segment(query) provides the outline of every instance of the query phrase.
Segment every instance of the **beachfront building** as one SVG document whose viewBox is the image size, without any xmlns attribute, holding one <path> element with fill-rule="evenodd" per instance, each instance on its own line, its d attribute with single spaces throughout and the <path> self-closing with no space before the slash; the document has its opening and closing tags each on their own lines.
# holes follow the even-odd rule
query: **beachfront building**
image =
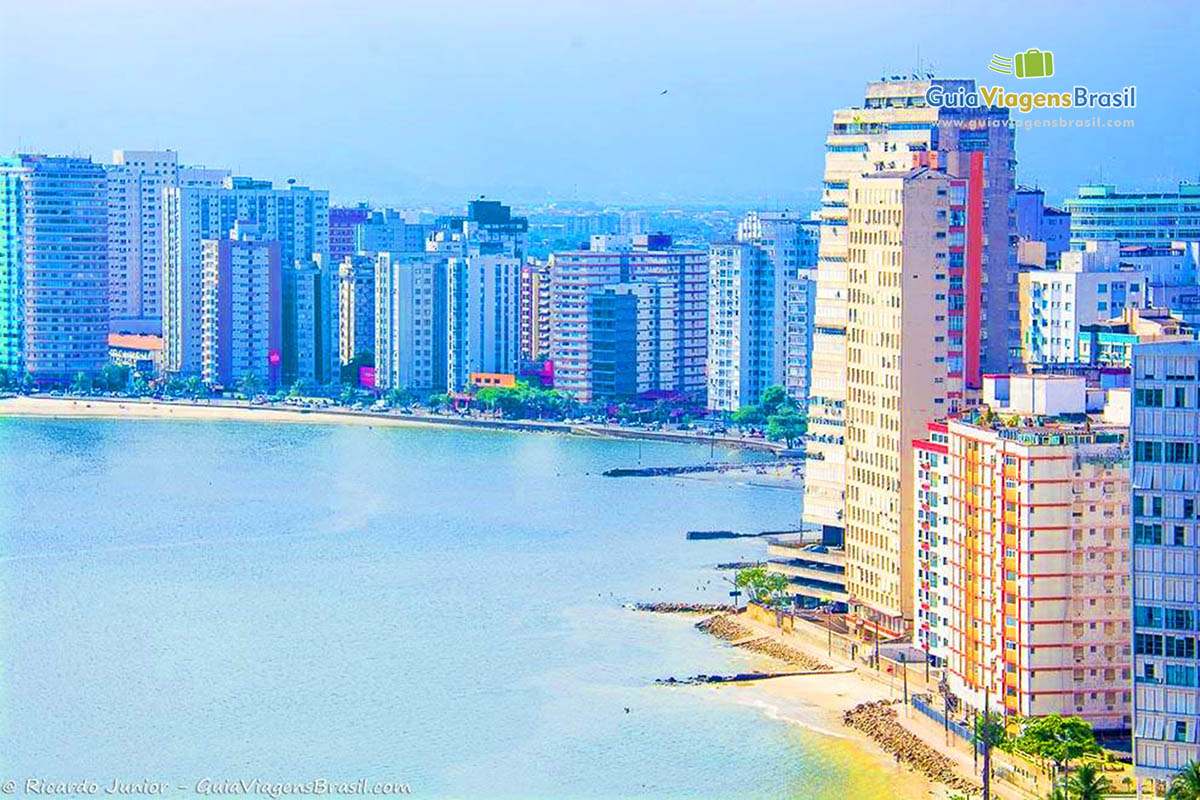
<svg viewBox="0 0 1200 800">
<path fill-rule="evenodd" d="M 846 563 L 844 549 L 836 539 L 831 540 L 814 531 L 774 535 L 767 538 L 767 572 L 784 575 L 788 581 L 787 593 L 795 606 L 802 608 L 823 607 L 835 612 L 846 611 L 850 599 L 845 586 Z"/>
<path fill-rule="evenodd" d="M 591 309 L 591 296 L 616 285 L 650 281 L 671 283 L 675 292 L 674 317 L 670 326 L 640 328 L 638 348 L 654 351 L 673 350 L 674 368 L 659 374 L 672 376 L 651 389 L 688 397 L 698 402 L 704 399 L 708 316 L 708 252 L 700 250 L 675 249 L 666 234 L 593 236 L 590 249 L 552 253 L 550 260 L 550 352 L 554 367 L 554 387 L 569 393 L 582 402 L 591 402 L 594 396 Z M 675 346 L 653 340 L 657 332 L 668 331 L 679 340 Z"/>
<path fill-rule="evenodd" d="M 365 253 L 345 256 L 339 266 L 339 348 L 341 364 L 349 364 L 359 355 L 374 353 L 375 321 L 375 278 L 376 258 Z"/>
<path fill-rule="evenodd" d="M 384 253 L 375 257 L 375 380 L 377 388 L 420 391 L 429 393 L 445 391 L 447 384 L 447 295 L 446 259 L 435 253 Z"/>
<path fill-rule="evenodd" d="M 131 375 L 139 375 L 147 381 L 160 377 L 162 370 L 162 337 L 149 334 L 134 334 L 108 333 L 108 349 L 109 361 L 114 365 L 129 368 Z"/>
<path fill-rule="evenodd" d="M 1038 265 L 1044 268 L 1054 269 L 1058 267 L 1062 253 L 1069 249 L 1070 233 L 1070 213 L 1046 204 L 1044 191 L 1038 188 L 1020 187 L 1015 192 L 1015 228 L 1019 248 L 1035 245 L 1040 254 Z"/>
<path fill-rule="evenodd" d="M 1164 340 L 1195 339 L 1195 328 L 1169 311 L 1155 308 L 1151 309 L 1126 308 L 1122 316 L 1101 322 L 1080 326 L 1076 351 L 1079 364 L 1102 367 L 1131 368 L 1134 345 Z"/>
<path fill-rule="evenodd" d="M 325 355 L 328 342 L 325 327 L 330 319 L 337 319 L 328 310 L 327 305 L 337 299 L 328 292 L 327 271 L 319 257 L 311 260 L 299 261 L 282 267 L 282 322 L 281 329 L 282 343 L 281 380 L 286 386 L 299 382 L 308 385 L 328 384 L 332 379 Z"/>
<path fill-rule="evenodd" d="M 846 473 L 845 468 L 846 337 L 849 181 L 854 177 L 911 168 L 914 153 L 939 151 L 950 174 L 971 178 L 976 169 L 978 192 L 970 198 L 973 224 L 959 258 L 982 278 L 974 293 L 982 297 L 979 336 L 975 348 L 986 371 L 1007 371 L 1011 353 L 1019 348 L 1020 334 L 1016 310 L 1014 224 L 1010 210 L 1015 184 L 1014 131 L 1006 125 L 1008 110 L 995 108 L 939 109 L 926 104 L 926 92 L 934 85 L 943 91 L 974 90 L 974 81 L 937 79 L 931 81 L 885 80 L 868 83 L 862 106 L 835 110 L 831 128 L 826 137 L 819 251 L 817 262 L 808 416 L 804 522 L 841 531 L 844 527 Z"/>
<path fill-rule="evenodd" d="M 520 342 L 521 358 L 526 361 L 544 360 L 549 355 L 550 329 L 550 274 L 549 265 L 543 261 L 531 261 L 522 266 L 520 281 Z"/>
<path fill-rule="evenodd" d="M 1162 781 L 1169 778 L 1192 761 L 1200 760 L 1200 669 L 1196 644 L 1200 629 L 1200 522 L 1200 342 L 1160 342 L 1137 345 L 1133 357 L 1132 481 L 1133 583 L 1134 762 L 1138 777 Z"/>
<path fill-rule="evenodd" d="M 177 152 L 117 150 L 113 154 L 113 163 L 104 167 L 107 174 L 108 202 L 109 320 L 111 331 L 160 335 L 162 327 L 163 212 L 165 189 L 183 186 L 219 187 L 230 174 L 228 170 L 209 169 L 179 165 Z"/>
<path fill-rule="evenodd" d="M 909 444 L 924 432 L 927 420 L 955 414 L 979 383 L 979 295 L 968 291 L 979 280 L 962 262 L 970 182 L 924 166 L 903 173 L 883 173 L 850 179 L 847 197 L 845 455 L 845 515 L 846 587 L 851 599 L 849 621 L 865 636 L 890 638 L 906 634 L 913 619 L 913 463 Z"/>
<path fill-rule="evenodd" d="M 1088 241 L 1115 241 L 1127 246 L 1143 245 L 1160 246 L 1176 241 L 1200 241 L 1200 183 L 1180 182 L 1177 192 L 1119 192 L 1114 184 L 1093 184 L 1080 186 L 1076 197 L 1065 200 L 1064 208 L 1070 215 L 1070 245 L 1072 249 L 1083 249 Z"/>
<path fill-rule="evenodd" d="M 707 397 L 709 409 L 730 412 L 758 402 L 764 390 L 773 385 L 790 386 L 792 398 L 802 403 L 807 399 L 808 348 L 811 342 L 812 293 L 807 290 L 816 258 L 819 223 L 794 212 L 751 212 L 739 224 L 736 242 L 710 245 L 709 254 L 709 316 Z M 791 308 L 792 303 L 802 304 L 800 308 Z"/>
<path fill-rule="evenodd" d="M 281 268 L 284 274 L 285 307 L 291 271 L 310 270 L 314 262 L 321 273 L 316 300 L 322 315 L 315 333 L 317 349 L 310 372 L 321 385 L 335 381 L 340 375 L 337 310 L 337 268 L 329 263 L 329 215 L 328 192 L 297 185 L 278 190 L 269 182 L 236 177 L 226 179 L 221 187 L 182 186 L 164 189 L 163 324 L 166 370 L 173 375 L 199 374 L 201 367 L 200 303 L 202 287 L 201 241 L 222 238 L 239 221 L 256 224 L 263 239 L 279 241 Z M 287 331 L 284 335 L 285 360 L 289 346 Z"/>
<path fill-rule="evenodd" d="M 1075 363 L 1079 357 L 1076 349 L 1080 327 L 1123 315 L 1127 308 L 1147 308 L 1149 279 L 1147 273 L 1122 262 L 1119 243 L 1113 242 L 1089 242 L 1084 251 L 1069 251 L 1062 254 L 1060 268 L 1055 270 L 1030 269 L 1022 271 L 1019 279 L 1022 340 L 1022 361 L 1026 364 Z"/>
<path fill-rule="evenodd" d="M 104 168 L 88 159 L 39 155 L 22 155 L 0 160 L 0 312 L 0 368 L 11 379 L 28 374 L 36 383 L 51 385 L 69 383 L 79 372 L 94 373 L 107 361 L 108 307 L 107 188 Z"/>
<path fill-rule="evenodd" d="M 648 279 L 640 281 L 613 284 L 588 296 L 589 337 L 591 354 L 592 399 L 609 402 L 630 400 L 664 386 L 676 386 L 680 341 L 677 330 L 679 294 L 675 283 L 666 279 Z"/>
<path fill-rule="evenodd" d="M 920 476 L 916 497 L 921 502 L 914 556 L 917 566 L 918 641 L 928 646 L 932 662 L 943 665 L 950 692 L 974 710 L 990 709 L 1024 717 L 1056 713 L 1081 717 L 1098 729 L 1127 730 L 1131 727 L 1131 675 L 1128 390 L 1115 390 L 1102 414 L 1087 414 L 1087 387 L 1083 377 L 1012 375 L 985 378 L 985 409 L 928 425 L 928 436 L 916 446 L 912 458 Z"/>
<path fill-rule="evenodd" d="M 282 283 L 279 242 L 259 238 L 258 226 L 238 222 L 225 239 L 202 241 L 202 261 L 203 275 L 201 305 L 202 344 L 202 379 L 211 386 L 233 389 L 245 382 L 263 390 L 277 388 L 280 378 L 282 335 Z"/>
<path fill-rule="evenodd" d="M 463 392 L 470 386 L 469 377 L 472 373 L 517 373 L 520 366 L 520 318 L 519 309 L 521 261 L 509 254 L 474 254 L 450 258 L 446 264 L 447 287 L 447 390 Z"/>
</svg>

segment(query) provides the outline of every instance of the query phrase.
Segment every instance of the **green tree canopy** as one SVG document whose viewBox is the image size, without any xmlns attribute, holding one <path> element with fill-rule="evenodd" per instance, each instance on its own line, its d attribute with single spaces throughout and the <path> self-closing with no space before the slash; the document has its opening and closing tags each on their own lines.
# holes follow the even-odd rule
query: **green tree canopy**
<svg viewBox="0 0 1200 800">
<path fill-rule="evenodd" d="M 1167 800 L 1200 800 L 1200 762 L 1192 761 L 1173 777 L 1168 789 Z"/>
<path fill-rule="evenodd" d="M 1019 733 L 1013 741 L 1014 748 L 1022 752 L 1042 759 L 1051 761 L 1060 766 L 1067 764 L 1086 755 L 1097 754 L 1102 751 L 1095 739 L 1091 726 L 1082 719 L 1052 714 L 1042 717 L 1031 718 L 1023 721 Z"/>
<path fill-rule="evenodd" d="M 788 448 L 792 447 L 794 443 L 802 437 L 807 427 L 807 422 L 804 416 L 793 407 L 786 406 L 781 408 L 767 419 L 766 437 L 776 441 L 783 440 Z"/>
<path fill-rule="evenodd" d="M 1110 781 L 1099 769 L 1095 764 L 1090 762 L 1081 765 L 1062 783 L 1069 797 L 1073 800 L 1102 800 L 1112 789 Z"/>
</svg>

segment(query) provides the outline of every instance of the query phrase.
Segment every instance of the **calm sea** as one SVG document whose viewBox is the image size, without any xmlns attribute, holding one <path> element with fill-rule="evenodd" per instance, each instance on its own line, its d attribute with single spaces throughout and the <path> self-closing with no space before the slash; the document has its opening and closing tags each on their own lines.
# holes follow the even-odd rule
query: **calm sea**
<svg viewBox="0 0 1200 800">
<path fill-rule="evenodd" d="M 408 783 L 415 798 L 473 798 L 896 798 L 903 777 L 867 770 L 844 741 L 816 733 L 720 689 L 654 687 L 654 678 L 764 666 L 693 630 L 689 620 L 630 612 L 620 603 L 639 600 L 724 600 L 726 590 L 714 563 L 761 556 L 761 542 L 686 542 L 686 529 L 774 530 L 796 522 L 795 493 L 692 479 L 607 479 L 599 472 L 620 465 L 693 463 L 709 458 L 709 446 L 585 439 L 547 434 L 275 424 L 0 419 L 0 778 L 59 780 L 162 780 L 169 796 L 188 797 L 200 779 L 284 781 L 365 779 Z M 717 450 L 717 458 L 751 458 Z"/>
</svg>

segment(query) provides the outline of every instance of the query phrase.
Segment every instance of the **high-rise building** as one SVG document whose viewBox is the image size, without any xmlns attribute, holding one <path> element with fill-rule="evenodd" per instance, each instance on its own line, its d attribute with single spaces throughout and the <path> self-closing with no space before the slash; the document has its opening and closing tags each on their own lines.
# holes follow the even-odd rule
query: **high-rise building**
<svg viewBox="0 0 1200 800">
<path fill-rule="evenodd" d="M 910 168 L 915 153 L 938 151 L 948 172 L 970 179 L 976 170 L 978 192 L 971 200 L 974 216 L 979 222 L 956 256 L 984 276 L 972 292 L 981 297 L 980 331 L 974 347 L 986 372 L 1007 372 L 1010 356 L 1019 351 L 1020 331 L 1018 318 L 1012 197 L 1015 190 L 1015 160 L 1012 129 L 1007 126 L 1008 110 L 987 107 L 958 109 L 930 107 L 924 97 L 932 83 L 949 93 L 974 90 L 974 81 L 936 79 L 932 81 L 881 81 L 868 84 L 863 106 L 836 110 L 827 136 L 820 233 L 809 396 L 804 516 L 806 523 L 842 531 L 845 502 L 846 301 L 847 293 L 847 191 L 852 177 Z"/>
<path fill-rule="evenodd" d="M 1045 205 L 1045 193 L 1040 189 L 1020 186 L 1015 193 L 1015 228 L 1019 241 L 1019 246 L 1034 243 L 1040 244 L 1041 266 L 1048 268 L 1057 268 L 1061 254 L 1068 249 L 1070 237 L 1070 214 L 1060 209 Z"/>
<path fill-rule="evenodd" d="M 555 372 L 555 388 L 568 392 L 584 403 L 594 399 L 590 296 L 617 284 L 663 279 L 674 284 L 677 298 L 673 330 L 678 339 L 672 383 L 653 387 L 655 391 L 671 392 L 698 402 L 704 399 L 706 387 L 708 253 L 701 250 L 673 249 L 668 235 L 652 234 L 635 236 L 593 236 L 591 249 L 553 253 L 550 258 L 551 301 L 550 318 L 550 349 Z M 647 330 L 644 346 L 653 347 Z"/>
<path fill-rule="evenodd" d="M 162 328 L 162 273 L 164 237 L 163 205 L 167 188 L 189 187 L 220 187 L 230 171 L 179 165 L 176 152 L 115 150 L 112 165 L 106 165 L 108 193 L 108 243 L 110 327 L 111 331 L 159 335 Z"/>
<path fill-rule="evenodd" d="M 520 324 L 521 348 L 521 358 L 527 361 L 534 361 L 548 356 L 550 336 L 550 272 L 548 263 L 531 261 L 523 266 L 521 271 Z"/>
<path fill-rule="evenodd" d="M 27 372 L 37 384 L 69 383 L 79 372 L 93 373 L 107 361 L 108 309 L 107 185 L 103 167 L 88 159 L 39 155 L 23 155 L 0 160 L 0 220 L 3 224 L 0 287 L 0 326 L 0 367 L 14 375 Z"/>
<path fill-rule="evenodd" d="M 375 379 L 377 388 L 441 392 L 447 388 L 447 260 L 438 253 L 383 253 L 376 257 L 375 289 L 376 293 L 375 320 Z"/>
<path fill-rule="evenodd" d="M 794 331 L 795 326 L 808 326 L 811 316 L 809 284 L 816 258 L 819 223 L 793 212 L 751 212 L 739 225 L 736 243 L 710 245 L 709 273 L 708 408 L 733 412 L 742 406 L 756 404 L 767 386 L 791 384 L 794 400 L 807 401 L 807 367 L 811 329 Z M 789 301 L 802 304 L 798 309 L 790 305 Z"/>
<path fill-rule="evenodd" d="M 1086 251 L 1069 251 L 1062 254 L 1060 268 L 1053 270 L 1030 269 L 1022 271 L 1019 278 L 1022 339 L 1022 361 L 1027 364 L 1075 363 L 1079 358 L 1075 347 L 1081 327 L 1120 316 L 1129 308 L 1138 309 L 1148 307 L 1148 275 L 1121 261 L 1119 244 L 1115 242 L 1088 242 Z"/>
<path fill-rule="evenodd" d="M 253 378 L 262 389 L 278 387 L 280 378 L 282 335 L 282 280 L 278 242 L 258 239 L 257 226 L 236 222 L 227 239 L 202 241 L 203 284 L 201 301 L 202 317 L 202 376 L 206 383 L 232 390 L 244 379 Z"/>
<path fill-rule="evenodd" d="M 621 401 L 677 383 L 675 371 L 678 367 L 680 341 L 677 328 L 678 289 L 674 282 L 667 279 L 648 279 L 640 281 L 611 284 L 589 296 L 589 334 L 592 370 L 592 400 Z"/>
<path fill-rule="evenodd" d="M 469 387 L 471 373 L 516 373 L 520 366 L 520 277 L 521 261 L 511 255 L 488 254 L 451 257 L 446 265 L 448 311 L 447 386 L 450 391 L 464 391 Z"/>
<path fill-rule="evenodd" d="M 1200 241 L 1200 183 L 1180 182 L 1177 192 L 1118 192 L 1114 184 L 1093 184 L 1079 187 L 1077 197 L 1064 201 L 1064 208 L 1070 215 L 1070 244 L 1072 249 L 1082 249 L 1087 241 L 1117 241 L 1126 246 L 1144 245 L 1159 246 L 1175 241 Z"/>
<path fill-rule="evenodd" d="M 986 409 L 928 425 L 928 438 L 914 443 L 916 534 L 913 544 L 916 643 L 929 653 L 932 665 L 944 667 L 949 690 L 970 708 L 1026 717 L 1056 714 L 1082 717 L 1098 729 L 1130 729 L 1130 553 L 1128 515 L 1128 389 L 1113 390 L 1102 415 L 1086 413 L 1088 390 L 1082 377 L 1014 375 L 985 378 Z"/>
<path fill-rule="evenodd" d="M 383 252 L 418 252 L 425 250 L 425 241 L 431 230 L 430 226 L 409 221 L 407 215 L 392 209 L 372 210 L 364 220 L 355 227 L 355 251 L 372 255 Z"/>
<path fill-rule="evenodd" d="M 332 380 L 325 355 L 328 345 L 325 326 L 332 317 L 327 307 L 330 302 L 336 303 L 337 295 L 328 291 L 327 271 L 319 257 L 308 261 L 297 261 L 282 268 L 282 353 L 281 374 L 284 384 L 291 384 L 298 381 L 310 384 L 326 384 Z"/>
<path fill-rule="evenodd" d="M 950 254 L 963 251 L 964 229 L 970 228 L 970 182 L 923 166 L 906 173 L 883 173 L 850 179 L 847 194 L 847 247 L 845 451 L 846 492 L 845 507 L 846 586 L 851 598 L 850 619 L 865 633 L 890 637 L 904 634 L 913 618 L 912 592 L 913 472 L 910 443 L 924 432 L 926 421 L 955 413 L 980 385 L 979 341 L 980 297 L 970 289 L 978 286 L 979 275 Z"/>
<path fill-rule="evenodd" d="M 1135 346 L 1133 358 L 1132 466 L 1133 610 L 1134 765 L 1139 778 L 1166 780 L 1188 764 L 1200 759 L 1200 695 L 1196 641 L 1200 625 L 1200 520 L 1200 342 L 1161 342 Z"/>
<path fill-rule="evenodd" d="M 315 261 L 321 274 L 317 299 L 322 314 L 315 337 L 318 351 L 314 356 L 313 379 L 322 384 L 336 381 L 340 375 L 337 310 L 337 268 L 329 263 L 329 213 L 327 192 L 296 185 L 276 190 L 270 182 L 238 177 L 227 179 L 221 188 L 183 186 L 165 189 L 164 216 L 163 328 L 165 369 L 171 374 L 200 374 L 200 352 L 201 240 L 221 238 L 239 221 L 257 224 L 262 239 L 279 241 L 286 302 L 289 278 L 296 268 L 308 270 Z M 284 356 L 287 362 L 288 335 L 285 331 Z"/>
<path fill-rule="evenodd" d="M 348 364 L 361 354 L 374 353 L 375 321 L 375 272 L 376 258 L 365 253 L 346 256 L 339 266 L 339 344 L 341 363 Z"/>
<path fill-rule="evenodd" d="M 347 256 L 353 255 L 359 251 L 358 242 L 359 226 L 365 223 L 372 212 L 368 204 L 363 203 L 350 207 L 330 207 L 329 212 L 330 219 L 329 228 L 329 255 L 331 263 L 340 265 Z"/>
</svg>

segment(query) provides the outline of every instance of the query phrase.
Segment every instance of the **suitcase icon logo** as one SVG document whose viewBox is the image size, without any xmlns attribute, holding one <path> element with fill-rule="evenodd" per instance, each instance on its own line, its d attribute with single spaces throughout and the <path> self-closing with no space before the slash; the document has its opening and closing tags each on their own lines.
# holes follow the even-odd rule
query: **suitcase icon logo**
<svg viewBox="0 0 1200 800">
<path fill-rule="evenodd" d="M 1012 58 L 994 55 L 989 64 L 989 69 L 997 73 L 1014 75 L 1019 79 L 1051 77 L 1054 73 L 1054 61 L 1052 52 L 1040 50 L 1036 48 L 1031 48 L 1024 52 L 1015 54 Z"/>
</svg>

